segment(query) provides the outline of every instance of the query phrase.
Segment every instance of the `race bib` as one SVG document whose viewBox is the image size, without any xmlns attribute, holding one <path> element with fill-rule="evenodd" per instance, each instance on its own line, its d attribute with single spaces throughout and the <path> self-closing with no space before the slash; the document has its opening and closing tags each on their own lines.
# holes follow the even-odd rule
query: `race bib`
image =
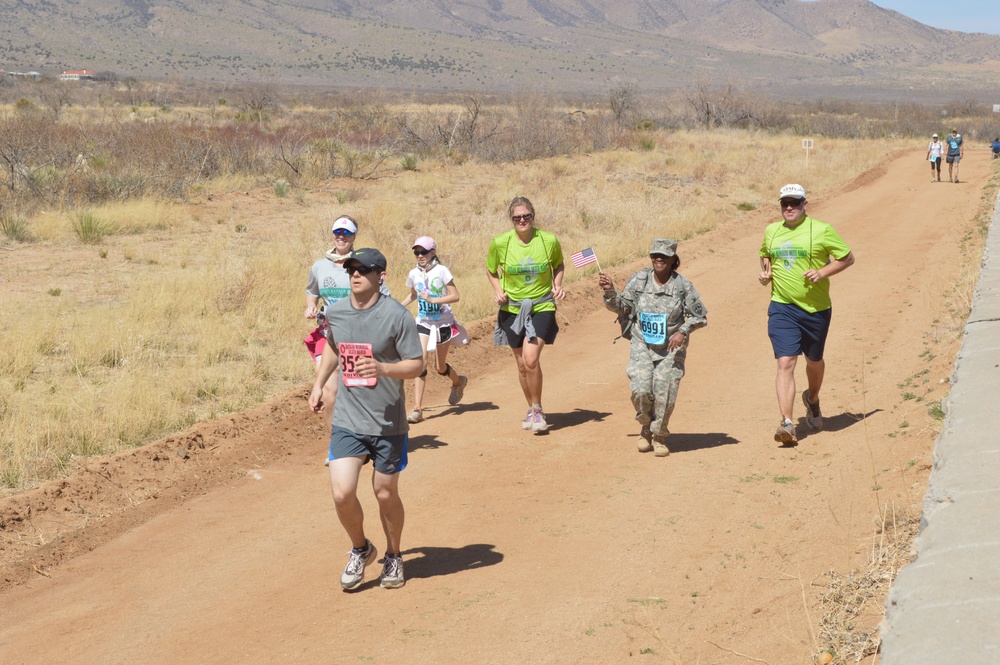
<svg viewBox="0 0 1000 665">
<path fill-rule="evenodd" d="M 666 339 L 667 321 L 665 313 L 653 313 L 639 312 L 638 321 L 643 338 L 647 345 L 665 345 Z"/>
<path fill-rule="evenodd" d="M 357 360 L 362 357 L 373 357 L 372 345 L 367 343 L 338 343 L 338 349 L 341 368 L 342 380 L 345 386 L 374 386 L 377 382 L 377 377 L 365 378 L 358 376 L 356 368 Z"/>
<path fill-rule="evenodd" d="M 430 303 L 422 298 L 418 298 L 418 310 L 420 318 L 427 320 L 439 320 L 441 317 L 441 305 L 437 303 Z"/>
<path fill-rule="evenodd" d="M 937 161 L 938 157 L 936 156 L 931 156 L 930 159 L 931 163 L 935 163 Z"/>
</svg>

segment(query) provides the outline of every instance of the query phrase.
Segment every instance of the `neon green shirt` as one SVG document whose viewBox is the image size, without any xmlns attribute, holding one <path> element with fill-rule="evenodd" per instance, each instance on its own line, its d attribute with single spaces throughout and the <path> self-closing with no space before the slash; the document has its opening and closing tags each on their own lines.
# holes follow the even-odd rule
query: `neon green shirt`
<svg viewBox="0 0 1000 665">
<path fill-rule="evenodd" d="M 829 292 L 830 284 L 827 278 L 813 284 L 802 275 L 809 269 L 819 269 L 828 264 L 831 257 L 837 260 L 844 258 L 852 251 L 831 226 L 821 221 L 806 216 L 803 221 L 794 228 L 786 227 L 784 221 L 775 222 L 766 226 L 763 243 L 759 251 L 761 257 L 770 257 L 772 270 L 772 301 L 796 305 L 808 312 L 813 313 L 830 309 L 832 305 Z"/>
<path fill-rule="evenodd" d="M 501 287 L 508 296 L 511 301 L 520 301 L 526 298 L 536 299 L 544 296 L 552 290 L 555 269 L 562 265 L 564 261 L 560 243 L 552 233 L 536 229 L 532 238 L 528 244 L 522 244 L 514 229 L 493 238 L 490 245 L 486 261 L 488 271 L 499 276 Z M 549 302 L 535 305 L 533 311 L 556 311 L 555 303 Z M 515 313 L 518 309 L 504 304 L 502 310 Z"/>
</svg>

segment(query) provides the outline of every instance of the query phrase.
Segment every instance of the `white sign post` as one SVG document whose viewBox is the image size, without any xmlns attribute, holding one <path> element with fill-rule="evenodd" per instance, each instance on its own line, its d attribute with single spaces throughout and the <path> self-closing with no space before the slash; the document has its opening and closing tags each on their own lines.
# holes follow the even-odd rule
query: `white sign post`
<svg viewBox="0 0 1000 665">
<path fill-rule="evenodd" d="M 803 139 L 802 144 L 803 149 L 805 149 L 806 153 L 806 168 L 808 168 L 809 155 L 809 151 L 813 148 L 813 139 Z"/>
<path fill-rule="evenodd" d="M 1000 104 L 994 104 L 993 107 L 993 112 L 996 113 L 1000 113 Z"/>
</svg>

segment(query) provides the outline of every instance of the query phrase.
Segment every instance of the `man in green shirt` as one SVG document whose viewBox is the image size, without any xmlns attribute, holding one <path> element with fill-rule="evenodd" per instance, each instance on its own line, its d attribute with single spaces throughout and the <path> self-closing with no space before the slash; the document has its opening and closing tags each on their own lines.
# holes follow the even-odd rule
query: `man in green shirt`
<svg viewBox="0 0 1000 665">
<path fill-rule="evenodd" d="M 771 285 L 771 300 L 768 311 L 768 332 L 777 363 L 776 393 L 782 420 L 774 434 L 775 440 L 785 445 L 796 445 L 798 441 L 792 417 L 796 389 L 794 373 L 798 356 L 805 354 L 808 388 L 802 395 L 808 425 L 815 430 L 823 428 L 819 397 L 825 370 L 823 354 L 832 314 L 832 304 L 829 292 L 829 278 L 854 264 L 854 257 L 850 249 L 831 226 L 808 216 L 805 189 L 799 184 L 787 184 L 779 192 L 779 202 L 783 219 L 767 226 L 759 253 L 761 269 L 758 279 L 762 285 Z"/>
</svg>

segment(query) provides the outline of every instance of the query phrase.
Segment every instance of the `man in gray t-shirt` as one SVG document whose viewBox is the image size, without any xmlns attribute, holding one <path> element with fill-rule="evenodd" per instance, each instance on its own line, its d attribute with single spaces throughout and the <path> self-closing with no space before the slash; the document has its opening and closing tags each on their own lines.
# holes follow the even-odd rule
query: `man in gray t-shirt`
<svg viewBox="0 0 1000 665">
<path fill-rule="evenodd" d="M 362 466 L 370 459 L 373 463 L 373 485 L 387 542 L 381 587 L 398 588 L 404 584 L 400 542 L 405 512 L 398 491 L 399 474 L 407 464 L 407 430 L 403 381 L 418 376 L 423 369 L 423 353 L 415 323 L 408 311 L 396 301 L 380 293 L 380 286 L 385 280 L 386 259 L 377 249 L 365 248 L 356 251 L 343 265 L 350 277 L 351 295 L 326 308 L 328 346 L 337 352 L 323 354 L 309 400 L 310 407 L 317 412 L 323 409 L 323 386 L 339 366 L 342 383 L 334 407 L 329 454 L 329 467 L 337 515 L 354 546 L 340 582 L 344 590 L 354 590 L 364 582 L 364 568 L 377 558 L 376 548 L 365 536 L 362 509 L 356 495 Z"/>
</svg>

